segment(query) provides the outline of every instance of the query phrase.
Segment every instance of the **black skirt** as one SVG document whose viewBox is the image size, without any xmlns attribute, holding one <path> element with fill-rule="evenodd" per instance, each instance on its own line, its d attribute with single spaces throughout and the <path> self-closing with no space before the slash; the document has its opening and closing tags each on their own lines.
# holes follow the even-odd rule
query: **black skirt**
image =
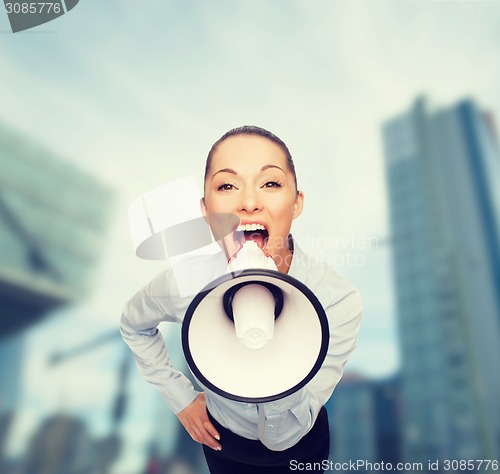
<svg viewBox="0 0 500 474">
<path fill-rule="evenodd" d="M 283 451 L 273 451 L 269 449 L 258 440 L 251 440 L 238 436 L 221 425 L 209 414 L 210 419 L 220 435 L 221 451 L 216 451 L 204 445 L 203 450 L 211 474 L 279 474 L 293 472 L 297 472 L 298 463 L 316 463 L 314 472 L 318 473 L 325 472 L 319 468 L 329 457 L 330 440 L 328 418 L 326 408 L 322 407 L 313 428 L 294 446 Z"/>
</svg>

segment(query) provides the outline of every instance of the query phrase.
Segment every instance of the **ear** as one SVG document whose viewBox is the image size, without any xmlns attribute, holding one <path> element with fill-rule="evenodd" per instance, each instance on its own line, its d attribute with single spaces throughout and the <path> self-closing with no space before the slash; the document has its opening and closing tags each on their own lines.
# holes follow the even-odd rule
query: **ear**
<svg viewBox="0 0 500 474">
<path fill-rule="evenodd" d="M 208 219 L 207 215 L 208 213 L 207 208 L 205 203 L 205 199 L 203 196 L 200 200 L 200 209 L 203 216 L 206 222 L 208 223 Z"/>
<path fill-rule="evenodd" d="M 299 191 L 296 196 L 294 204 L 294 208 L 293 217 L 294 220 L 300 216 L 302 212 L 304 203 L 304 193 L 301 191 Z"/>
</svg>

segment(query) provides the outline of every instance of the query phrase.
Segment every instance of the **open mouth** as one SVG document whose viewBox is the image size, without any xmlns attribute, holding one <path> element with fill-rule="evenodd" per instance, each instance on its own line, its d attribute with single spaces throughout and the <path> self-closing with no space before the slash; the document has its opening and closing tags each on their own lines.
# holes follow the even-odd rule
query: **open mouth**
<svg viewBox="0 0 500 474">
<path fill-rule="evenodd" d="M 250 241 L 256 242 L 258 246 L 262 249 L 264 249 L 267 243 L 269 237 L 269 233 L 265 226 L 261 224 L 244 224 L 239 226 L 234 232 L 234 242 L 241 248 L 245 242 Z"/>
</svg>

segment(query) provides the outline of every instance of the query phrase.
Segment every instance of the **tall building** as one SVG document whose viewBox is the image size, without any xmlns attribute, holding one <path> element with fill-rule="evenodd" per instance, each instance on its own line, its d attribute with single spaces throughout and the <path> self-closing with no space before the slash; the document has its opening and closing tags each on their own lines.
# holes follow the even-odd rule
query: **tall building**
<svg viewBox="0 0 500 474">
<path fill-rule="evenodd" d="M 333 461 L 343 463 L 362 459 L 373 463 L 377 460 L 374 410 L 371 384 L 369 380 L 352 374 L 345 374 L 327 404 L 329 416 L 331 435 L 331 457 Z"/>
<path fill-rule="evenodd" d="M 49 416 L 41 425 L 31 438 L 26 457 L 17 473 L 24 474 L 49 474 L 56 473 L 75 474 L 79 473 L 98 474 L 96 450 L 100 446 L 95 446 L 87 430 L 85 423 L 78 419 L 64 414 Z"/>
<path fill-rule="evenodd" d="M 422 98 L 417 100 L 410 110 L 384 124 L 383 135 L 389 200 L 393 261 L 402 362 L 403 452 L 405 460 L 426 462 L 435 459 L 498 459 L 500 452 L 500 275 L 500 155 L 491 117 L 483 112 L 470 100 L 439 110 L 434 109 Z"/>
<path fill-rule="evenodd" d="M 0 472 L 8 470 L 2 466 L 8 439 L 9 430 L 12 424 L 15 410 L 21 394 L 19 380 L 22 366 L 24 346 L 22 336 L 11 337 L 6 340 L 0 341 L 0 383 L 2 383 L 2 387 L 0 387 Z"/>
<path fill-rule="evenodd" d="M 390 463 L 394 466 L 400 461 L 400 381 L 398 376 L 382 380 L 373 380 L 353 374 L 346 373 L 327 404 L 331 430 L 331 457 L 334 462 L 354 462 L 361 460 L 373 463 L 381 462 Z M 372 470 L 366 466 L 360 466 L 359 472 L 368 472 Z"/>
<path fill-rule="evenodd" d="M 0 302 L 2 309 L 2 317 L 0 323 L 0 339 L 5 337 L 31 324 L 55 307 L 78 298 L 88 290 L 90 282 L 89 276 L 101 251 L 104 234 L 109 219 L 112 196 L 111 190 L 89 175 L 57 157 L 29 139 L 5 127 L 0 124 Z"/>
<path fill-rule="evenodd" d="M 20 335 L 6 339 L 0 343 L 0 380 L 15 380 L 22 368 L 23 354 L 23 339 Z M 9 412 L 15 407 L 20 396 L 21 395 L 17 384 L 13 384 L 3 387 L 0 391 L 1 395 L 0 400 L 0 413 Z"/>
<path fill-rule="evenodd" d="M 158 472 L 174 472 L 174 466 L 184 466 L 181 472 L 201 474 L 206 471 L 206 464 L 201 445 L 194 441 L 172 411 L 158 394 L 153 427 L 148 456 L 148 463 L 151 473 Z M 188 367 L 183 354 L 178 328 L 174 326 L 169 330 L 164 330 L 166 343 L 173 366 L 188 377 L 198 391 L 203 391 L 197 384 Z M 157 472 L 152 468 L 157 465 Z"/>
<path fill-rule="evenodd" d="M 110 189 L 88 174 L 58 158 L 54 154 L 25 137 L 0 124 L 0 381 L 0 464 L 7 434 L 19 398 L 23 350 L 23 330 L 39 321 L 56 307 L 67 304 L 85 295 L 90 287 L 92 271 L 102 251 L 105 232 L 110 214 L 113 194 Z"/>
</svg>

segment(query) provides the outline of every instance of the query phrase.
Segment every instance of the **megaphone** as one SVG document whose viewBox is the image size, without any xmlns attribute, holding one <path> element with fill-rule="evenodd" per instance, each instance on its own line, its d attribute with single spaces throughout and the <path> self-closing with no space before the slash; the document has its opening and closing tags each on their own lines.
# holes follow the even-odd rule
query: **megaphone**
<svg viewBox="0 0 500 474">
<path fill-rule="evenodd" d="M 182 324 L 182 346 L 189 368 L 202 385 L 219 395 L 238 402 L 259 403 L 274 401 L 292 394 L 306 385 L 319 370 L 326 356 L 329 339 L 329 329 L 326 314 L 319 300 L 307 286 L 289 275 L 279 272 L 273 263 L 274 270 L 267 265 L 229 272 L 216 279 L 195 296 L 188 308 Z M 244 247 L 253 244 L 257 248 L 256 242 L 247 242 Z"/>
</svg>

